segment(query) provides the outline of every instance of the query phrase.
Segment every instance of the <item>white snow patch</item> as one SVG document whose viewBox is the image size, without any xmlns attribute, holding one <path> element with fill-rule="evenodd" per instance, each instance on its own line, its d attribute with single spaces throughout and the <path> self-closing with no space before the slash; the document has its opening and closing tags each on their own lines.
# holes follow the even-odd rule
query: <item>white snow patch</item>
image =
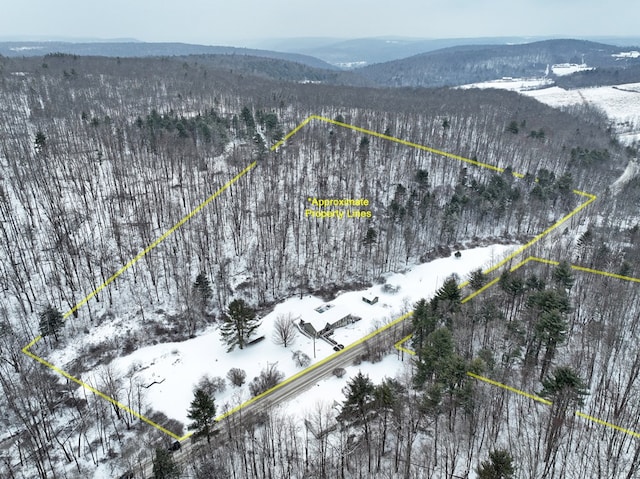
<svg viewBox="0 0 640 479">
<path fill-rule="evenodd" d="M 379 384 L 386 378 L 396 378 L 410 373 L 411 363 L 405 356 L 405 361 L 400 361 L 396 354 L 388 354 L 380 362 L 374 363 L 364 362 L 359 365 L 352 365 L 345 368 L 346 374 L 341 378 L 333 376 L 324 378 L 309 389 L 303 392 L 294 398 L 280 405 L 281 409 L 289 414 L 294 414 L 301 420 L 314 414 L 321 408 L 338 408 L 345 399 L 343 391 L 349 380 L 359 373 L 369 377 L 374 384 Z"/>
<path fill-rule="evenodd" d="M 506 77 L 502 79 L 463 85 L 458 88 L 467 89 L 473 88 L 484 89 L 491 88 L 502 89 L 512 91 L 523 91 L 539 89 L 553 84 L 553 80 L 546 78 L 516 78 Z"/>
<path fill-rule="evenodd" d="M 616 194 L 619 193 L 624 186 L 625 185 L 640 173 L 640 165 L 635 161 L 630 161 L 622 175 L 612 184 L 611 189 L 612 193 Z"/>
<path fill-rule="evenodd" d="M 353 69 L 363 67 L 367 65 L 369 63 L 366 61 L 354 61 L 350 62 L 338 62 L 333 64 L 336 66 L 346 69 Z"/>
<path fill-rule="evenodd" d="M 291 359 L 292 351 L 301 350 L 311 358 L 312 363 L 321 360 L 334 352 L 332 346 L 322 340 L 316 340 L 314 358 L 314 341 L 299 334 L 292 347 L 286 349 L 272 342 L 273 321 L 280 315 L 290 313 L 295 316 L 302 316 L 325 301 L 316 297 L 291 298 L 277 305 L 271 313 L 264 317 L 257 334 L 267 336 L 261 343 L 227 353 L 217 328 L 212 327 L 196 338 L 178 343 L 166 343 L 142 348 L 127 356 L 116 359 L 110 365 L 117 377 L 124 378 L 130 373 L 133 384 L 139 384 L 146 395 L 146 401 L 151 407 L 187 424 L 187 410 L 193 397 L 193 387 L 203 375 L 225 377 L 230 368 L 241 368 L 247 372 L 247 383 L 269 364 L 277 363 L 277 369 L 289 377 L 300 370 Z M 338 343 L 349 344 L 405 313 L 421 298 L 430 298 L 450 274 L 457 274 L 463 281 L 473 270 L 493 264 L 520 246 L 516 245 L 495 245 L 462 251 L 461 258 L 449 257 L 416 266 L 405 273 L 392 274 L 387 279 L 388 284 L 401 287 L 397 293 L 385 293 L 381 284 L 365 290 L 340 294 L 331 303 L 348 311 L 362 320 L 335 331 L 333 337 Z M 221 412 L 250 399 L 246 385 L 240 389 L 227 385 L 226 391 L 216 396 L 217 410 Z M 100 385 L 101 370 L 83 375 L 83 380 Z M 362 296 L 368 294 L 379 297 L 378 303 L 370 305 L 362 301 Z M 383 374 L 393 376 L 393 371 L 382 368 Z"/>
<path fill-rule="evenodd" d="M 612 54 L 612 57 L 619 58 L 639 58 L 640 56 L 640 51 L 637 51 L 633 50 L 635 51 L 621 52 L 616 54 Z"/>
<path fill-rule="evenodd" d="M 539 90 L 523 91 L 524 94 L 553 107 L 567 107 L 573 105 L 588 104 L 603 110 L 612 122 L 616 132 L 620 134 L 620 140 L 629 146 L 640 137 L 640 83 L 627 84 L 566 90 L 559 87 L 553 87 Z"/>
<path fill-rule="evenodd" d="M 572 74 L 577 72 L 584 71 L 594 70 L 594 68 L 590 67 L 583 63 L 582 64 L 564 63 L 562 64 L 556 64 L 552 65 L 551 69 L 553 73 L 557 76 L 563 76 Z"/>
<path fill-rule="evenodd" d="M 41 46 L 22 46 L 20 47 L 13 47 L 9 48 L 9 50 L 17 52 L 24 51 L 36 50 L 40 50 L 44 48 Z"/>
</svg>

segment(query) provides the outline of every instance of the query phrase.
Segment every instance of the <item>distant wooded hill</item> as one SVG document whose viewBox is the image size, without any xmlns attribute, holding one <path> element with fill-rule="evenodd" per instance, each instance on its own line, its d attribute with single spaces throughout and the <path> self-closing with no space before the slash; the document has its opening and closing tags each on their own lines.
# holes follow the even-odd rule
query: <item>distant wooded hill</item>
<svg viewBox="0 0 640 479">
<path fill-rule="evenodd" d="M 61 53 L 84 56 L 131 57 L 152 57 L 198 55 L 229 55 L 263 57 L 298 63 L 316 68 L 330 70 L 338 70 L 338 68 L 317 58 L 302 54 L 223 46 L 213 46 L 178 43 L 113 42 L 78 43 L 64 42 L 0 42 L 0 55 L 9 57 L 40 56 L 53 53 Z"/>
<path fill-rule="evenodd" d="M 550 40 L 559 37 L 524 37 L 520 36 L 508 37 L 425 38 L 402 37 L 390 37 L 359 38 L 351 39 L 302 37 L 298 38 L 272 39 L 263 39 L 245 46 L 257 48 L 310 55 L 332 64 L 347 68 L 356 68 L 368 65 L 402 59 L 428 52 L 456 46 L 471 45 L 515 45 Z M 610 37 L 586 37 L 580 39 L 624 47 L 640 45 L 640 37 L 627 37 L 614 36 Z"/>
<path fill-rule="evenodd" d="M 507 45 L 502 44 L 453 46 L 412 56 L 407 58 L 380 63 L 346 71 L 312 56 L 266 50 L 168 43 L 121 42 L 117 43 L 13 42 L 0 42 L 0 55 L 7 57 L 33 57 L 64 54 L 81 56 L 132 57 L 163 57 L 182 58 L 190 63 L 194 60 L 220 70 L 282 81 L 339 85 L 382 87 L 430 87 L 455 86 L 499 79 L 505 77 L 537 77 L 548 76 L 564 87 L 576 87 L 628 83 L 640 81 L 640 57 L 634 54 L 640 47 L 622 47 L 581 40 L 547 40 L 531 43 Z M 595 70 L 556 78 L 547 67 L 562 63 L 585 64 Z M 395 44 L 378 40 L 376 44 L 389 54 Z M 345 42 L 344 49 L 354 46 Z"/>
<path fill-rule="evenodd" d="M 640 65 L 640 58 L 613 56 L 630 50 L 627 46 L 623 48 L 599 43 L 577 40 L 549 40 L 533 43 L 514 45 L 474 45 L 447 48 L 399 60 L 368 66 L 358 70 L 359 74 L 372 83 L 379 86 L 400 87 L 419 87 L 452 86 L 498 79 L 504 77 L 539 77 L 544 76 L 549 65 L 566 63 L 580 64 L 585 63 L 590 67 L 624 70 L 635 65 Z"/>
</svg>

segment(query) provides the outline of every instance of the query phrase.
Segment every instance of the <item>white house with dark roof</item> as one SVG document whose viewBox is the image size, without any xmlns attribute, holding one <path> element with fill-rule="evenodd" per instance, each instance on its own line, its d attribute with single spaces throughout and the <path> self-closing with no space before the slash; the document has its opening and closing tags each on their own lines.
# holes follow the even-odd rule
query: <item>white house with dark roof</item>
<svg viewBox="0 0 640 479">
<path fill-rule="evenodd" d="M 300 325 L 302 329 L 310 335 L 317 337 L 329 331 L 349 324 L 353 319 L 351 315 L 347 309 L 328 303 L 326 303 L 306 313 L 302 314 L 302 319 Z"/>
</svg>

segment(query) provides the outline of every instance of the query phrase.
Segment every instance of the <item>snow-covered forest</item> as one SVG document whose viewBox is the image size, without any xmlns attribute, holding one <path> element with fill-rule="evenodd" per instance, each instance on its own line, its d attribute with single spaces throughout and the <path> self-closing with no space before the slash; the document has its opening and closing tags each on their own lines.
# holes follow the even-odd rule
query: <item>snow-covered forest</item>
<svg viewBox="0 0 640 479">
<path fill-rule="evenodd" d="M 535 248 L 538 255 L 638 277 L 637 177 L 632 173 L 612 187 L 638 153 L 617 143 L 601 113 L 587 109 L 556 110 L 513 92 L 450 90 L 388 90 L 278 82 L 211 66 L 199 59 L 110 59 L 52 55 L 42 58 L 0 59 L 0 374 L 4 431 L 0 438 L 1 477 L 88 477 L 99 463 L 133 464 L 142 445 L 150 451 L 165 439 L 133 417 L 24 356 L 21 349 L 42 332 L 41 315 L 49 309 L 65 313 L 249 164 L 257 166 L 71 316 L 61 328 L 34 347 L 38 355 L 68 358 L 60 367 L 78 376 L 149 343 L 185 340 L 218 323 L 232 301 L 240 298 L 264 315 L 281 299 L 308 292 L 332 299 L 336 292 L 382 282 L 385 275 L 466 247 L 496 243 L 524 244 L 585 201 L 573 189 L 596 193 L 601 199 Z M 381 477 L 466 477 L 497 445 L 511 453 L 519 477 L 577 477 L 579 470 L 601 471 L 601 477 L 634 477 L 637 448 L 630 437 L 567 417 L 566 411 L 541 406 L 455 374 L 476 369 L 528 391 L 542 391 L 541 382 L 559 366 L 569 365 L 584 382 L 586 410 L 634 430 L 635 363 L 630 348 L 633 341 L 637 284 L 573 274 L 572 284 L 555 282 L 554 269 L 537 265 L 502 280 L 500 286 L 464 305 L 449 297 L 449 309 L 436 307 L 417 349 L 422 380 L 401 377 L 376 386 L 358 379 L 369 395 L 345 404 L 338 418 L 318 410 L 314 434 L 301 437 L 304 428 L 272 413 L 262 426 L 230 427 L 192 460 L 195 477 Z M 315 114 L 506 169 L 496 172 L 325 122 L 312 121 L 274 152 L 269 148 L 310 115 Z M 319 219 L 304 216 L 310 198 L 366 198 L 371 218 Z M 436 332 L 450 349 L 436 352 L 458 368 L 451 378 L 423 363 L 425 351 Z M 137 410 L 148 406 L 135 390 L 110 376 L 106 367 L 102 388 Z M 562 335 L 552 341 L 536 321 L 544 313 L 559 321 Z M 203 299 L 193 284 L 203 274 L 212 292 Z M 541 295 L 553 295 L 560 305 L 546 311 Z M 110 334 L 91 335 L 98 326 Z"/>
</svg>

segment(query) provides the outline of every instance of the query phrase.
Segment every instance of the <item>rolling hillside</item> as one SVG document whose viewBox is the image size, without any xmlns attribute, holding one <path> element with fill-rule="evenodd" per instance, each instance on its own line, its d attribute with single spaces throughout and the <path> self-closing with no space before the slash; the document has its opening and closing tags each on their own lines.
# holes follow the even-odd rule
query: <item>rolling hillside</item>
<svg viewBox="0 0 640 479">
<path fill-rule="evenodd" d="M 391 87 L 419 87 L 452 86 L 498 79 L 504 77 L 541 77 L 548 73 L 546 67 L 556 64 L 584 64 L 596 68 L 623 69 L 640 63 L 639 58 L 616 56 L 630 49 L 580 40 L 549 40 L 547 41 L 515 45 L 477 45 L 453 47 L 430 52 L 399 60 L 368 66 L 358 70 L 359 74 L 376 85 Z"/>
</svg>

